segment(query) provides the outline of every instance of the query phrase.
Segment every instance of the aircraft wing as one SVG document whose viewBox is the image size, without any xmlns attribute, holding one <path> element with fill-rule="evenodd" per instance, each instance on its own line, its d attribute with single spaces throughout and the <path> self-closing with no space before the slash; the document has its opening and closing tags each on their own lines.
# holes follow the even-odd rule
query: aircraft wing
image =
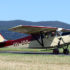
<svg viewBox="0 0 70 70">
<path fill-rule="evenodd" d="M 62 32 L 70 32 L 70 29 L 63 29 Z"/>
<path fill-rule="evenodd" d="M 32 26 L 22 25 L 18 25 L 18 26 L 8 29 L 15 32 L 23 33 L 30 34 L 40 33 L 39 32 L 41 31 L 52 32 L 57 30 L 59 28 L 54 27 L 50 27 L 42 26 Z M 68 29 L 63 29 L 60 31 L 66 32 L 70 32 L 70 30 Z"/>
<path fill-rule="evenodd" d="M 29 34 L 39 33 L 41 31 L 48 31 L 46 32 L 55 31 L 58 29 L 54 27 L 50 27 L 40 26 L 26 26 L 21 25 L 8 29 L 15 32 L 17 32 Z"/>
</svg>

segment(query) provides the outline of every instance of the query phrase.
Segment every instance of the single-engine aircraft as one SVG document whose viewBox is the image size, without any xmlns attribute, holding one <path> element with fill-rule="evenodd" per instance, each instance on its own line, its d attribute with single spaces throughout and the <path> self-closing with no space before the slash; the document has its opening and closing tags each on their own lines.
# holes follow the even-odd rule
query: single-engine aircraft
<svg viewBox="0 0 70 70">
<path fill-rule="evenodd" d="M 23 43 L 23 47 L 30 48 L 47 48 L 45 49 L 49 48 L 53 48 L 53 52 L 54 54 L 58 54 L 59 52 L 59 48 L 63 48 L 63 53 L 65 54 L 69 54 L 69 49 L 68 49 L 70 42 L 70 35 L 69 34 L 65 35 L 63 35 L 63 33 L 68 32 L 70 32 L 70 29 L 59 28 L 55 27 L 45 26 L 34 26 L 23 25 L 19 25 L 17 26 L 9 29 L 9 30 L 16 32 L 29 34 L 30 35 L 24 38 L 23 37 L 23 41 L 21 40 L 20 44 L 22 41 Z M 18 40 L 17 41 L 18 43 Z"/>
</svg>

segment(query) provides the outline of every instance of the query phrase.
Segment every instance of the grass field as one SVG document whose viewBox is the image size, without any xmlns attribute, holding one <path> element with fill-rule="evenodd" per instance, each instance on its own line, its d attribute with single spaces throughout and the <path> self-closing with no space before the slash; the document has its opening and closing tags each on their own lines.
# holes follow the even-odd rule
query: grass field
<svg viewBox="0 0 70 70">
<path fill-rule="evenodd" d="M 25 54 L 13 54 L 5 53 L 7 54 L 4 53 L 2 54 L 0 54 L 0 70 L 57 70 L 55 69 L 60 70 L 70 70 L 70 56 L 66 55 L 68 56 L 64 55 L 35 55 L 31 54 L 33 55 Z"/>
<path fill-rule="evenodd" d="M 43 54 L 20 54 L 6 53 L 0 53 L 0 70 L 70 70 L 70 55 L 49 55 L 45 54 L 47 55 Z M 17 48 L 1 48 L 0 51 L 28 51 L 41 52 L 45 52 L 43 51 L 48 52 L 53 52 L 49 50 L 46 51 L 45 49 L 25 49 L 19 48 L 21 49 Z"/>
</svg>

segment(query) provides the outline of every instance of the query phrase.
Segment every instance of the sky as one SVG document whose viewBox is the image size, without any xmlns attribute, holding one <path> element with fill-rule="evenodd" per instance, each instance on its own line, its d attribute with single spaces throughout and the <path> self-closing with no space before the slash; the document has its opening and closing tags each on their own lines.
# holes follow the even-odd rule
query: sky
<svg viewBox="0 0 70 70">
<path fill-rule="evenodd" d="M 41 21 L 60 21 L 65 22 L 70 24 L 70 0 L 0 0 L 0 21 L 4 21 L 15 20 L 19 20 L 34 21 L 34 22 Z"/>
</svg>

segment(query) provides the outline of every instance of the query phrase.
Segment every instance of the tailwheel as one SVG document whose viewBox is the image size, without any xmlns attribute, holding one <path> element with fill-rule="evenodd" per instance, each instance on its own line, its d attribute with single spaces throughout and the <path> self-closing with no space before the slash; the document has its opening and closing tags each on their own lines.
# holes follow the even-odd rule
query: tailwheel
<svg viewBox="0 0 70 70">
<path fill-rule="evenodd" d="M 53 54 L 59 54 L 59 49 L 53 49 Z"/>
<path fill-rule="evenodd" d="M 63 49 L 63 53 L 65 54 L 69 54 L 69 49 L 65 48 L 67 49 Z"/>
</svg>

